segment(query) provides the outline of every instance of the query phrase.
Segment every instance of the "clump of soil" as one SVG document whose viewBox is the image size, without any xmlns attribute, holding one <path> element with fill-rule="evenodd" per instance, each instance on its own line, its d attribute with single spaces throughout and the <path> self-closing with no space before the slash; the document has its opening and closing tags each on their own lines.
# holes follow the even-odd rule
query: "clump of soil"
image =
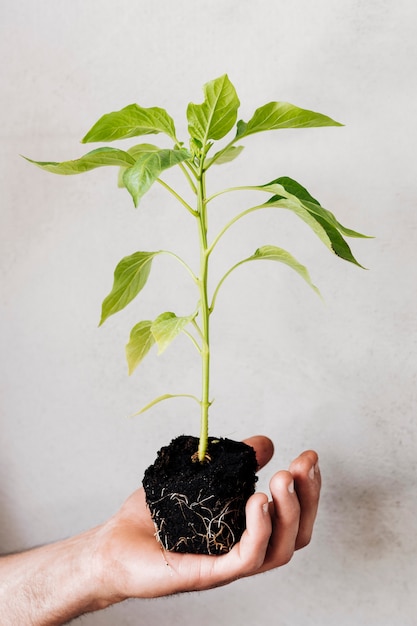
<svg viewBox="0 0 417 626">
<path fill-rule="evenodd" d="M 145 472 L 143 483 L 147 501 L 156 529 L 156 537 L 164 548 L 171 551 L 218 555 L 227 552 L 239 541 L 245 528 L 245 506 L 248 499 L 255 491 L 257 462 L 254 449 L 246 444 L 228 439 L 209 438 L 208 453 L 210 459 L 203 463 L 193 460 L 198 447 L 198 438 L 189 436 L 180 436 L 159 451 L 156 461 Z"/>
</svg>

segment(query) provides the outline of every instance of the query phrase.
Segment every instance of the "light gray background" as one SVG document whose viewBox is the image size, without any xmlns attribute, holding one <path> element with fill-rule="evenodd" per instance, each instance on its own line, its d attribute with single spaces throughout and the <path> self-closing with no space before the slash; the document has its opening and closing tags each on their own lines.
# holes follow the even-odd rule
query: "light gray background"
<svg viewBox="0 0 417 626">
<path fill-rule="evenodd" d="M 305 264 L 324 295 L 324 304 L 289 269 L 273 264 L 245 266 L 233 276 L 219 297 L 213 330 L 214 355 L 212 433 L 239 439 L 252 433 L 265 432 L 276 442 L 275 460 L 261 475 L 260 488 L 266 489 L 268 476 L 309 446 L 319 450 L 324 480 L 322 503 L 313 543 L 280 570 L 218 590 L 154 601 L 132 601 L 79 620 L 80 624 L 111 626 L 166 623 L 183 625 L 238 624 L 409 626 L 417 623 L 415 600 L 416 566 L 416 227 L 416 3 L 412 0 L 272 1 L 195 1 L 3 0 L 0 7 L 1 109 L 1 298 L 0 548 L 5 552 L 65 537 L 105 520 L 137 485 L 159 447 L 181 432 L 198 433 L 198 417 L 190 400 L 171 401 L 132 421 L 126 417 L 156 395 L 167 392 L 199 393 L 199 365 L 190 343 L 181 338 L 159 359 L 153 354 L 130 379 L 126 373 L 123 346 L 134 323 L 169 309 L 185 315 L 194 307 L 194 294 L 184 271 L 168 258 L 157 260 L 142 299 L 97 329 L 101 303 L 111 286 L 114 266 L 125 255 L 141 249 L 171 248 L 192 262 L 194 227 L 185 211 L 176 210 L 162 188 L 153 189 L 136 212 L 127 193 L 116 188 L 114 170 L 103 169 L 78 177 L 55 177 L 30 166 L 17 155 L 21 153 L 42 161 L 75 158 L 88 151 L 77 142 L 100 115 L 136 101 L 143 106 L 166 106 L 184 137 L 186 103 L 202 101 L 202 84 L 227 71 L 243 102 L 239 116 L 247 120 L 257 106 L 278 98 L 325 113 L 346 124 L 345 128 L 284 131 L 247 138 L 245 154 L 208 180 L 212 191 L 228 185 L 263 183 L 283 174 L 299 180 L 348 226 L 376 236 L 372 241 L 352 241 L 353 250 L 369 272 L 334 258 L 300 221 L 277 210 L 247 218 L 220 246 L 213 277 L 266 242 L 287 248 Z M 212 217 L 215 227 L 243 205 L 218 201 Z"/>
</svg>

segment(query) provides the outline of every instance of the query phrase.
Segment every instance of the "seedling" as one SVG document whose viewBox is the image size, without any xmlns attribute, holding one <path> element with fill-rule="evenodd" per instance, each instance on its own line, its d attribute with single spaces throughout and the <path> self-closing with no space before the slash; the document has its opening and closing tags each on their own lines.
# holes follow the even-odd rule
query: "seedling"
<svg viewBox="0 0 417 626">
<path fill-rule="evenodd" d="M 216 310 L 217 297 L 231 273 L 244 264 L 254 261 L 274 261 L 288 265 L 314 290 L 318 292 L 305 266 L 274 242 L 262 245 L 252 254 L 227 269 L 213 291 L 209 292 L 208 279 L 211 260 L 221 239 L 236 223 L 252 213 L 273 208 L 291 211 L 307 224 L 329 250 L 342 259 L 358 265 L 344 237 L 365 237 L 341 225 L 333 214 L 322 206 L 302 185 L 288 177 L 280 177 L 266 183 L 236 186 L 212 193 L 206 184 L 217 167 L 239 157 L 247 140 L 255 133 L 282 129 L 342 126 L 330 117 L 283 102 L 270 102 L 258 108 L 247 122 L 238 119 L 239 100 L 235 89 L 226 74 L 204 85 L 204 100 L 202 104 L 188 104 L 187 111 L 189 139 L 186 144 L 177 137 L 174 121 L 164 109 L 156 107 L 144 108 L 135 104 L 102 116 L 83 138 L 82 143 L 108 142 L 159 133 L 166 135 L 173 144 L 169 149 L 146 143 L 140 143 L 124 150 L 107 146 L 96 149 L 75 160 L 59 162 L 30 161 L 43 169 L 56 174 L 78 174 L 103 166 L 119 166 L 119 184 L 129 192 L 136 208 L 155 182 L 162 185 L 176 200 L 180 208 L 197 226 L 200 255 L 198 269 L 191 267 L 175 253 L 169 250 L 139 251 L 123 258 L 115 269 L 113 287 L 103 302 L 100 324 L 127 306 L 141 291 L 147 282 L 154 259 L 162 254 L 170 255 L 186 269 L 196 289 L 196 307 L 185 316 L 178 316 L 172 312 L 164 312 L 155 319 L 139 321 L 131 331 L 126 350 L 129 373 L 134 371 L 155 343 L 161 354 L 180 333 L 184 333 L 195 347 L 201 361 L 201 394 L 164 394 L 151 401 L 140 413 L 166 399 L 182 396 L 191 397 L 199 406 L 201 421 L 198 447 L 192 455 L 195 463 L 209 463 L 209 410 L 212 403 L 210 391 L 210 319 Z M 213 235 L 209 229 L 210 208 L 225 194 L 238 194 L 246 191 L 259 192 L 259 203 L 238 213 Z M 164 172 L 174 166 L 191 191 L 192 202 L 163 179 Z"/>
</svg>

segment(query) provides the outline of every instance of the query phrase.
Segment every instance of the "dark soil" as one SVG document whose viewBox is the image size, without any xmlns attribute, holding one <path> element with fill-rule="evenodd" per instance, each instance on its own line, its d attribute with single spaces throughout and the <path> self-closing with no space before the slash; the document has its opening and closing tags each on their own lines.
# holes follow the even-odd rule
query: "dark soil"
<svg viewBox="0 0 417 626">
<path fill-rule="evenodd" d="M 205 554 L 220 554 L 229 551 L 240 538 L 245 528 L 245 506 L 248 499 L 254 492 L 255 488 L 257 463 L 254 449 L 243 443 L 227 439 L 209 438 L 208 454 L 211 460 L 201 463 L 191 459 L 198 449 L 198 438 L 181 435 L 159 451 L 156 461 L 146 470 L 143 481 L 147 502 L 157 531 L 156 536 L 164 548 L 172 551 Z"/>
</svg>

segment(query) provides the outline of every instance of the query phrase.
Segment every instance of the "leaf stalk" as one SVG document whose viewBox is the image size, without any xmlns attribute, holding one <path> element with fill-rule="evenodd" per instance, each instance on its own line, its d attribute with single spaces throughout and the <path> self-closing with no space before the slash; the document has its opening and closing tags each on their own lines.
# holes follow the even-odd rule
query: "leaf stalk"
<svg viewBox="0 0 417 626">
<path fill-rule="evenodd" d="M 157 178 L 157 182 L 173 195 L 187 210 L 191 214 L 196 217 L 197 215 L 196 211 L 171 187 L 164 181 L 160 178 Z"/>
</svg>

